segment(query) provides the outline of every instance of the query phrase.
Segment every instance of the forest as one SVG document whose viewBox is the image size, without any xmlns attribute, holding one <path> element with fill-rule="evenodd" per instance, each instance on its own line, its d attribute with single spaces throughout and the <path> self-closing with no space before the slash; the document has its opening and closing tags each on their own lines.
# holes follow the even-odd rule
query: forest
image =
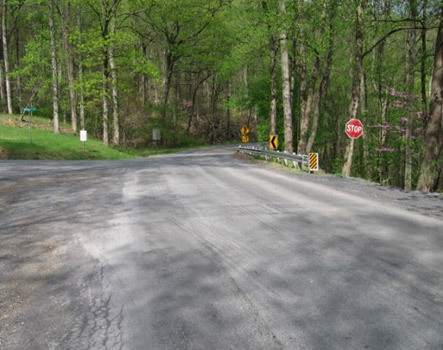
<svg viewBox="0 0 443 350">
<path fill-rule="evenodd" d="M 242 141 L 240 130 L 243 125 L 250 127 L 250 141 L 267 143 L 270 135 L 279 135 L 281 150 L 303 154 L 319 152 L 321 169 L 333 174 L 358 177 L 407 190 L 443 192 L 443 5 L 441 0 L 67 0 L 2 0 L 1 12 L 0 87 L 0 109 L 7 114 L 22 114 L 23 108 L 35 107 L 38 115 L 51 119 L 54 133 L 60 133 L 60 122 L 70 123 L 74 134 L 84 129 L 111 147 L 144 147 L 154 145 L 152 129 L 160 129 L 162 145 L 170 147 Z M 345 124 L 351 119 L 358 119 L 365 125 L 362 137 L 350 140 L 345 132 Z"/>
</svg>

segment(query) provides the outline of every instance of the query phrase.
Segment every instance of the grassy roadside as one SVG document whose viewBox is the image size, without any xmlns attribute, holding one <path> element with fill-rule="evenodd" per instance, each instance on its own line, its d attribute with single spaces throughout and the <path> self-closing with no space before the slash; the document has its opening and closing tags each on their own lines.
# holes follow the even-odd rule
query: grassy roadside
<svg viewBox="0 0 443 350">
<path fill-rule="evenodd" d="M 140 149 L 107 147 L 103 145 L 101 140 L 95 139 L 88 135 L 85 152 L 78 135 L 74 135 L 68 124 L 62 124 L 61 127 L 62 134 L 57 135 L 52 132 L 52 124 L 50 120 L 44 118 L 32 117 L 32 145 L 31 142 L 31 135 L 28 123 L 19 121 L 19 115 L 0 115 L 0 159 L 22 159 L 45 160 L 66 160 L 105 159 L 127 159 L 145 157 L 158 154 L 165 154 L 179 151 L 184 149 L 146 148 Z"/>
</svg>

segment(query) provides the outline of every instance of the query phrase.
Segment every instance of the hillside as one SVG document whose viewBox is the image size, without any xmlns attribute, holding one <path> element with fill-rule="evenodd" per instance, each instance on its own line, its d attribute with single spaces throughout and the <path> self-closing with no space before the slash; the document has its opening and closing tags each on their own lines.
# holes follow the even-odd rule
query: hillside
<svg viewBox="0 0 443 350">
<path fill-rule="evenodd" d="M 109 147 L 103 146 L 101 141 L 88 136 L 85 149 L 79 139 L 78 135 L 74 135 L 67 124 L 62 126 L 61 131 L 63 133 L 57 135 L 52 132 L 51 120 L 37 117 L 32 117 L 32 127 L 30 131 L 27 117 L 25 122 L 20 121 L 18 116 L 0 115 L 0 159 L 27 159 L 56 160 L 65 159 L 69 160 L 92 159 L 119 159 L 134 158 L 137 156 Z"/>
</svg>

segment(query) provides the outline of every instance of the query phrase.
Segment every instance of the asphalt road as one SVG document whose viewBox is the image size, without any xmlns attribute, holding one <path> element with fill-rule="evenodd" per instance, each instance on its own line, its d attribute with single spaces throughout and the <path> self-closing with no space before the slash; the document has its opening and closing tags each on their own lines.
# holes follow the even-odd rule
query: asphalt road
<svg viewBox="0 0 443 350">
<path fill-rule="evenodd" d="M 332 185 L 317 183 L 306 178 L 234 157 L 232 147 L 217 147 L 140 160 L 86 162 L 1 161 L 0 166 L 0 349 L 203 349 L 338 349 L 443 349 L 443 219 L 437 215 L 423 215 L 424 210 L 406 210 L 392 200 L 376 198 L 365 190 L 353 193 Z M 443 213 L 442 195 L 425 199 L 436 213 Z M 418 195 L 402 193 L 403 197 Z"/>
</svg>

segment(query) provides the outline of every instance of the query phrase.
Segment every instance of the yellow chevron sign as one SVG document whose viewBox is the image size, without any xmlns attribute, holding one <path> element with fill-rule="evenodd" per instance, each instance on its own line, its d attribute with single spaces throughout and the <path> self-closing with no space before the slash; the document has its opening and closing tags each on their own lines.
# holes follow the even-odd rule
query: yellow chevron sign
<svg viewBox="0 0 443 350">
<path fill-rule="evenodd" d="M 271 150 L 275 150 L 278 149 L 278 136 L 276 135 L 270 135 L 269 138 L 269 147 Z"/>
<path fill-rule="evenodd" d="M 248 126 L 244 125 L 241 129 L 241 130 L 242 135 L 248 135 L 250 132 L 250 128 L 249 130 Z"/>
<path fill-rule="evenodd" d="M 318 153 L 309 153 L 309 170 L 312 171 L 317 171 L 319 170 Z"/>
</svg>

